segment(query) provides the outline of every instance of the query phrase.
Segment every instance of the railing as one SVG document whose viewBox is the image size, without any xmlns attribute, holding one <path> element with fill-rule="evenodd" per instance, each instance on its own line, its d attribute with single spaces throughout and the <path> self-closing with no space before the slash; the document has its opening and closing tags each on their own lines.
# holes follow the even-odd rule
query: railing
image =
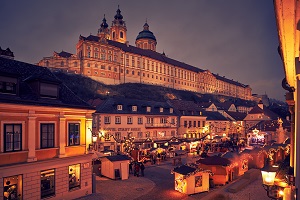
<svg viewBox="0 0 300 200">
<path fill-rule="evenodd" d="M 148 128 L 163 127 L 168 128 L 172 127 L 176 128 L 176 127 L 175 123 L 174 125 L 169 123 L 147 123 L 146 122 L 145 127 Z"/>
</svg>

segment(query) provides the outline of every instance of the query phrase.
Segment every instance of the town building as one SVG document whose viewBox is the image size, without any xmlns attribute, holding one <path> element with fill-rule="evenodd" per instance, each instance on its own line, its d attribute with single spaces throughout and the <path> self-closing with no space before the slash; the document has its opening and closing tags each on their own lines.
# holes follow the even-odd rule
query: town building
<svg viewBox="0 0 300 200">
<path fill-rule="evenodd" d="M 54 70 L 62 70 L 71 73 L 75 73 L 90 77 L 95 80 L 108 84 L 137 83 L 163 85 L 161 86 L 182 90 L 187 90 L 199 93 L 207 93 L 224 95 L 248 100 L 252 100 L 252 90 L 249 86 L 213 73 L 208 70 L 204 70 L 177 60 L 170 58 L 163 53 L 156 52 L 157 41 L 155 35 L 150 31 L 148 22 L 144 23 L 143 29 L 136 38 L 135 46 L 129 45 L 127 38 L 127 28 L 119 7 L 111 26 L 107 24 L 105 15 L 101 24 L 97 35 L 79 36 L 79 40 L 76 46 L 76 54 L 69 53 L 64 51 L 59 52 L 54 52 L 52 56 L 45 57 L 37 63 L 38 65 L 48 67 Z"/>
<path fill-rule="evenodd" d="M 93 114 L 93 133 L 98 137 L 97 146 L 98 152 L 110 150 L 116 151 L 129 152 L 134 148 L 147 148 L 164 146 L 166 142 L 173 137 L 178 135 L 177 130 L 177 124 L 178 122 L 172 106 L 165 102 L 158 102 L 141 100 L 116 97 L 111 97 L 96 107 L 97 111 Z"/>
<path fill-rule="evenodd" d="M 92 173 L 91 166 L 92 154 L 89 154 L 89 146 L 92 142 L 92 136 L 88 130 L 92 125 L 92 113 L 96 110 L 78 97 L 71 91 L 47 68 L 29 64 L 1 57 L 0 58 L 0 176 L 0 199 L 73 199 L 92 193 Z"/>
</svg>

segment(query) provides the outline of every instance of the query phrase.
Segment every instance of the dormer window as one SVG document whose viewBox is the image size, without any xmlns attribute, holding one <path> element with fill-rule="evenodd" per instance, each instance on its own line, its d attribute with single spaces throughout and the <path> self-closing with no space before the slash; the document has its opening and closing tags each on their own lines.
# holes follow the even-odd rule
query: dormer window
<svg viewBox="0 0 300 200">
<path fill-rule="evenodd" d="M 58 98 L 58 85 L 54 84 L 44 83 L 40 83 L 40 96 L 43 97 Z"/>
<path fill-rule="evenodd" d="M 173 108 L 170 108 L 170 113 L 173 113 Z"/>
<path fill-rule="evenodd" d="M 149 107 L 146 108 L 147 112 L 151 112 L 151 107 L 147 106 Z"/>
<path fill-rule="evenodd" d="M 0 76 L 0 93 L 3 93 L 16 94 L 17 78 L 9 77 Z"/>
<path fill-rule="evenodd" d="M 137 106 L 132 106 L 132 111 L 137 111 Z"/>
<path fill-rule="evenodd" d="M 163 108 L 161 106 L 160 108 L 160 112 L 163 112 Z"/>
<path fill-rule="evenodd" d="M 117 105 L 117 110 L 122 110 L 122 105 Z"/>
</svg>

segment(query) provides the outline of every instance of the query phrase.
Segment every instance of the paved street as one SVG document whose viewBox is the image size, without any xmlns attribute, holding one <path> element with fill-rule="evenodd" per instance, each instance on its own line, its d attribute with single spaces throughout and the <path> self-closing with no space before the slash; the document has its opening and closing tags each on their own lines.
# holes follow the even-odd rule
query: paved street
<svg viewBox="0 0 300 200">
<path fill-rule="evenodd" d="M 174 167 L 169 160 L 162 162 L 158 165 L 154 165 L 146 164 L 145 177 L 136 177 L 131 174 L 128 180 L 112 180 L 102 177 L 97 177 L 97 193 L 80 198 L 79 200 L 89 200 L 93 199 L 108 200 L 119 200 L 117 199 L 128 200 L 137 199 L 141 200 L 156 199 L 164 200 L 175 199 L 173 200 L 180 199 L 191 200 L 196 199 L 211 200 L 216 199 L 216 195 L 221 194 L 227 198 L 221 198 L 219 199 L 242 200 L 270 200 L 266 195 L 266 191 L 262 188 L 262 182 L 260 177 L 245 188 L 237 193 L 230 193 L 226 191 L 226 188 L 230 186 L 231 183 L 225 186 L 216 188 L 207 192 L 191 195 L 185 195 L 174 190 L 174 175 L 170 172 Z M 183 163 L 190 162 L 197 159 L 196 157 L 183 157 Z"/>
</svg>

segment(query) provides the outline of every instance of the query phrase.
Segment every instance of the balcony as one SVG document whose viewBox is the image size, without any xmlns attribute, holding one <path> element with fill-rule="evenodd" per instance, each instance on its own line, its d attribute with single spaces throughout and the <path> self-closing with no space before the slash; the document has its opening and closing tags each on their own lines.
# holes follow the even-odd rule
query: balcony
<svg viewBox="0 0 300 200">
<path fill-rule="evenodd" d="M 171 127 L 176 128 L 176 126 L 169 123 L 146 123 L 145 126 L 147 128 L 170 128 Z"/>
</svg>

